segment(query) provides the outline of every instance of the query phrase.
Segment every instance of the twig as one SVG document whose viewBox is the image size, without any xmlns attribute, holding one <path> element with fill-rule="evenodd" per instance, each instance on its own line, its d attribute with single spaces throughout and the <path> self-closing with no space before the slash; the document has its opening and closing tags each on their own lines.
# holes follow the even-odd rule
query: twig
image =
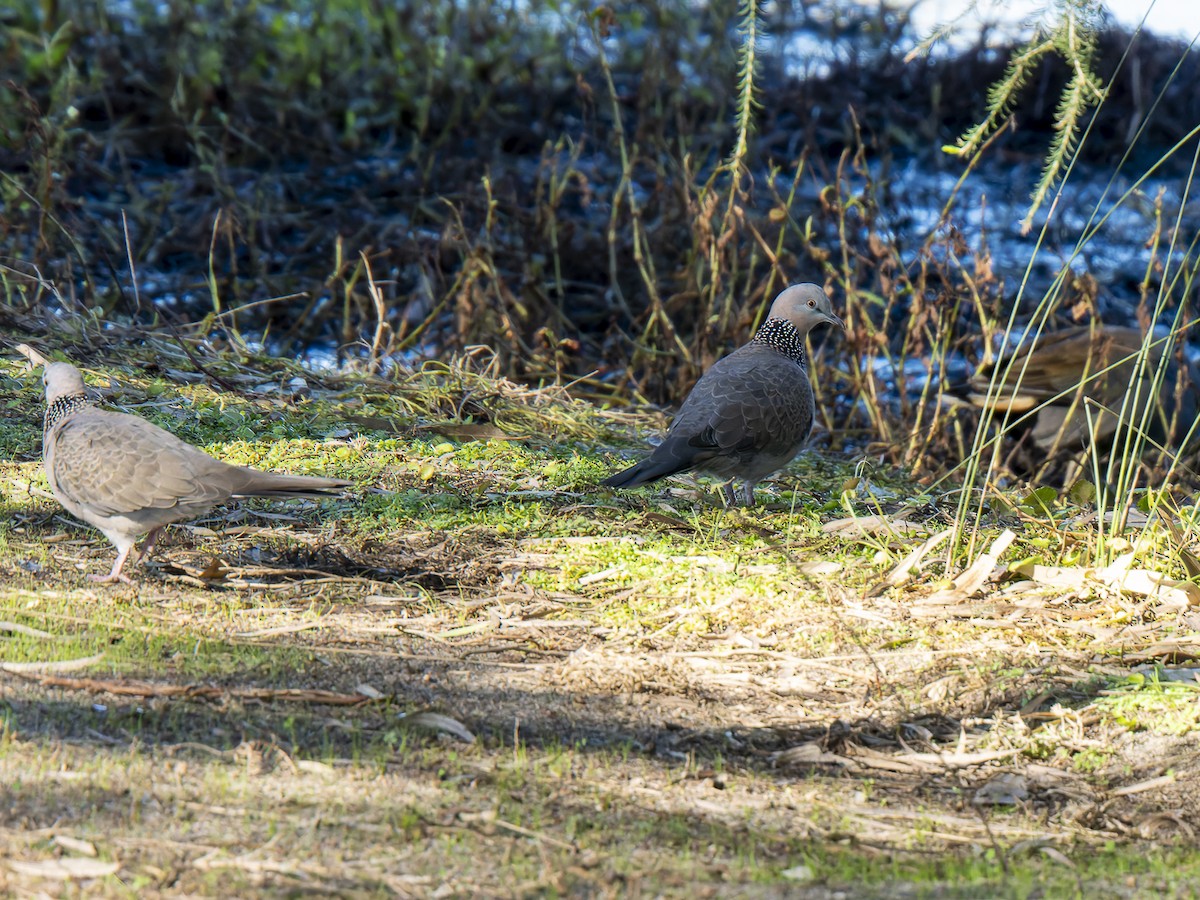
<svg viewBox="0 0 1200 900">
<path fill-rule="evenodd" d="M 17 633 L 32 637 L 44 639 L 54 639 L 56 636 L 50 633 L 17 623 L 8 621 L 0 620 L 0 631 L 6 631 L 12 633 Z"/>
<path fill-rule="evenodd" d="M 36 682 L 44 686 L 128 696 L 151 697 L 155 696 L 180 697 L 187 699 L 220 699 L 231 698 L 273 701 L 314 703 L 341 706 L 357 706 L 370 702 L 371 698 L 358 694 L 346 694 L 323 690 L 247 688 L 222 688 L 204 685 L 184 685 L 156 684 L 140 681 L 116 681 L 86 678 L 68 678 L 13 670 L 10 663 L 2 667 L 27 680 Z M 101 657 L 94 657 L 84 662 L 96 661 Z"/>
</svg>

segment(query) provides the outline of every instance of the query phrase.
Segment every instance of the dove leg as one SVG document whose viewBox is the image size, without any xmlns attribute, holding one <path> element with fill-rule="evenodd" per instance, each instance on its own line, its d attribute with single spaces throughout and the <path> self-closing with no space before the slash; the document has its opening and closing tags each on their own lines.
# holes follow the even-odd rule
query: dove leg
<svg viewBox="0 0 1200 900">
<path fill-rule="evenodd" d="M 732 478 L 729 482 L 722 484 L 721 488 L 724 501 L 726 508 L 738 505 L 736 495 L 734 491 Z"/>
<path fill-rule="evenodd" d="M 755 482 L 751 481 L 744 481 L 742 487 L 742 497 L 744 502 L 743 506 L 750 507 L 755 505 L 754 493 Z"/>
<path fill-rule="evenodd" d="M 134 565 L 137 565 L 148 559 L 152 552 L 156 541 L 162 530 L 161 526 L 151 530 L 148 534 L 143 544 L 142 548 L 135 559 Z"/>
<path fill-rule="evenodd" d="M 112 570 L 107 576 L 100 576 L 92 574 L 88 575 L 88 580 L 96 583 L 105 584 L 112 583 L 118 581 L 128 584 L 132 584 L 131 579 L 127 575 L 122 574 L 121 570 L 133 547 L 132 543 L 120 549 Z"/>
</svg>

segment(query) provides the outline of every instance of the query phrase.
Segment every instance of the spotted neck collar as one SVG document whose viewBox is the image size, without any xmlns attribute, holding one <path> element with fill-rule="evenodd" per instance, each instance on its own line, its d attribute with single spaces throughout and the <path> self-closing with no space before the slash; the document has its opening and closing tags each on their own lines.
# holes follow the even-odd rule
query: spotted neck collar
<svg viewBox="0 0 1200 900">
<path fill-rule="evenodd" d="M 804 337 L 790 321 L 778 318 L 769 318 L 762 324 L 750 343 L 764 345 L 791 359 L 803 368 L 807 369 L 807 361 L 804 349 Z"/>
<path fill-rule="evenodd" d="M 95 405 L 85 394 L 79 393 L 58 398 L 46 408 L 44 416 L 44 433 L 48 432 L 60 421 L 81 409 Z"/>
</svg>

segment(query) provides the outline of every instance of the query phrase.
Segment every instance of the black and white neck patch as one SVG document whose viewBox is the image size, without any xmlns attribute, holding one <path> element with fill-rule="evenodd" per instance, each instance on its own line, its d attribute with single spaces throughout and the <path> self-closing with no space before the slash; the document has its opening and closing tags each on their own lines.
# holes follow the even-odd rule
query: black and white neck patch
<svg viewBox="0 0 1200 900">
<path fill-rule="evenodd" d="M 777 318 L 766 319 L 750 342 L 767 346 L 794 361 L 803 368 L 808 369 L 804 347 L 804 339 L 796 327 L 788 320 Z"/>
<path fill-rule="evenodd" d="M 81 409 L 95 405 L 86 395 L 81 393 L 58 398 L 46 408 L 44 419 L 44 432 L 48 432 L 57 422 Z"/>
</svg>

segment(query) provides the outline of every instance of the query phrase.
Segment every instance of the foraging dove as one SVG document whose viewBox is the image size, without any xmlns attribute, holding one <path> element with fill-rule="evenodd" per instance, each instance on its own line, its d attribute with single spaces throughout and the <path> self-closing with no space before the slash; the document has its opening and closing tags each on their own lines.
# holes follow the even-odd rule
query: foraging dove
<svg viewBox="0 0 1200 900">
<path fill-rule="evenodd" d="M 825 323 L 845 326 L 831 310 L 830 300 L 820 285 L 805 283 L 788 287 L 774 300 L 767 318 L 749 343 L 716 362 L 695 385 L 672 422 L 666 437 L 647 459 L 604 480 L 610 487 L 632 487 L 688 470 L 696 470 L 728 479 L 722 488 L 728 505 L 737 503 L 732 481 L 741 479 L 744 505 L 754 506 L 753 488 L 760 480 L 791 462 L 809 435 L 814 418 L 814 401 L 803 344 L 812 327 Z"/>
<path fill-rule="evenodd" d="M 1015 421 L 1020 415 L 1036 409 L 1029 436 L 1040 451 L 1052 454 L 1057 450 L 1079 450 L 1094 442 L 1102 446 L 1111 443 L 1119 425 L 1118 415 L 1140 427 L 1148 403 L 1153 406 L 1147 419 L 1147 436 L 1175 451 L 1197 416 L 1197 390 L 1200 385 L 1200 370 L 1188 363 L 1183 385 L 1179 380 L 1179 366 L 1170 357 L 1158 390 L 1154 387 L 1155 372 L 1166 353 L 1172 353 L 1173 341 L 1154 341 L 1149 351 L 1146 365 L 1139 373 L 1136 359 L 1144 340 L 1141 330 L 1126 327 L 1080 326 L 1042 335 L 1032 342 L 1023 342 L 1002 359 L 983 368 L 969 380 L 969 400 L 977 407 L 1011 412 Z M 989 398 L 989 385 L 994 371 L 1003 365 L 1008 375 Z"/>
<path fill-rule="evenodd" d="M 140 534 L 149 533 L 136 562 L 148 556 L 161 529 L 166 525 L 202 515 L 212 507 L 233 498 L 252 497 L 317 498 L 333 494 L 351 483 L 346 480 L 270 473 L 220 462 L 161 428 L 134 415 L 98 409 L 86 395 L 81 373 L 67 362 L 46 364 L 43 377 L 47 406 L 44 419 L 43 462 L 53 495 L 70 513 L 102 531 L 119 552 L 108 576 L 90 575 L 88 579 L 102 583 L 131 582 L 121 571 Z"/>
</svg>

